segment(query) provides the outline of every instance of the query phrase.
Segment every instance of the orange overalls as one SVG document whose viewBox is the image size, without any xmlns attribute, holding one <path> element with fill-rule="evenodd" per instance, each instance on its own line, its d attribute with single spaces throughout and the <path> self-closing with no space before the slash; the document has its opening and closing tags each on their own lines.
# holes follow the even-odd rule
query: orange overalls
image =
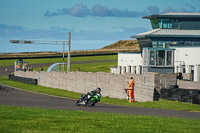
<svg viewBox="0 0 200 133">
<path fill-rule="evenodd" d="M 134 79 L 131 79 L 129 82 L 128 86 L 129 88 L 128 87 L 129 91 L 128 89 L 129 98 L 129 102 L 135 102 L 134 93 L 135 82 Z"/>
<path fill-rule="evenodd" d="M 18 63 L 17 66 L 18 70 L 20 67 L 20 65 Z"/>
</svg>

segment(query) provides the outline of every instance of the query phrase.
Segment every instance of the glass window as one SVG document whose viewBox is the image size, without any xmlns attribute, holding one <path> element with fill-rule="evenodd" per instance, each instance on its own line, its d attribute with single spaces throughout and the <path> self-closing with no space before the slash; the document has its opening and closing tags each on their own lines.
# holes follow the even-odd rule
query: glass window
<svg viewBox="0 0 200 133">
<path fill-rule="evenodd" d="M 153 29 L 159 28 L 158 21 L 158 19 L 150 19 L 151 23 Z"/>
<path fill-rule="evenodd" d="M 166 65 L 173 65 L 173 57 L 172 53 L 174 52 L 171 51 L 166 51 L 167 53 L 167 58 Z"/>
<path fill-rule="evenodd" d="M 149 65 L 156 65 L 156 51 L 150 51 L 150 56 Z"/>
<path fill-rule="evenodd" d="M 158 48 L 165 48 L 165 41 L 159 41 L 158 44 Z"/>
<path fill-rule="evenodd" d="M 157 58 L 156 62 L 156 65 L 163 66 L 165 65 L 165 50 L 158 50 L 156 54 L 157 54 L 156 57 L 157 55 L 156 60 Z"/>
<path fill-rule="evenodd" d="M 198 41 L 194 41 L 193 44 L 193 46 L 200 46 L 200 42 Z"/>
<path fill-rule="evenodd" d="M 143 50 L 143 65 L 149 65 L 147 64 L 148 56 L 148 50 Z"/>
<path fill-rule="evenodd" d="M 165 48 L 169 48 L 171 43 L 171 41 L 166 41 L 165 44 Z"/>
<path fill-rule="evenodd" d="M 168 24 L 166 23 L 165 22 L 162 26 L 162 28 L 167 29 L 168 28 Z"/>
<path fill-rule="evenodd" d="M 152 46 L 153 48 L 157 48 L 157 41 L 152 41 Z"/>
<path fill-rule="evenodd" d="M 177 45 L 177 42 L 176 41 L 172 41 L 171 44 L 172 45 Z"/>
<path fill-rule="evenodd" d="M 186 46 L 192 46 L 192 42 L 190 41 L 185 41 L 184 44 Z"/>
<path fill-rule="evenodd" d="M 182 46 L 183 44 L 184 46 L 184 41 L 179 41 L 178 44 Z"/>
</svg>

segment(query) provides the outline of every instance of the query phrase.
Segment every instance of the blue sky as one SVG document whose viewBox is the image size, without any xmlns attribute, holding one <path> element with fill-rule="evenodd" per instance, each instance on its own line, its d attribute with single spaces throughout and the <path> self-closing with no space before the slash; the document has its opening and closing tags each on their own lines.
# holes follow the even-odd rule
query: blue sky
<svg viewBox="0 0 200 133">
<path fill-rule="evenodd" d="M 142 17 L 147 15 L 165 12 L 200 12 L 200 0 L 151 0 L 125 0 L 121 1 L 113 0 L 0 0 L 0 44 L 1 48 L 0 53 L 12 51 L 21 52 L 28 52 L 35 49 L 37 52 L 38 46 L 30 46 L 18 45 L 16 46 L 7 42 L 12 39 L 18 39 L 22 40 L 27 39 L 35 39 L 62 40 L 66 40 L 68 31 L 72 33 L 72 49 L 93 49 L 100 48 L 120 40 L 131 39 L 130 36 L 146 31 L 151 30 L 150 21 L 142 18 Z M 48 50 L 48 51 L 55 50 L 55 48 L 51 49 L 45 49 L 42 45 L 39 50 L 43 51 Z"/>
</svg>

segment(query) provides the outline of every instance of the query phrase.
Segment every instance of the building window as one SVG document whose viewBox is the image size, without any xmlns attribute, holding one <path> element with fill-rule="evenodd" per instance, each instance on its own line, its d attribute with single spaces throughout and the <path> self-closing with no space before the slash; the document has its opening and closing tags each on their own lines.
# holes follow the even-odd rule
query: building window
<svg viewBox="0 0 200 133">
<path fill-rule="evenodd" d="M 157 48 L 157 41 L 152 41 L 152 46 L 153 48 Z"/>
<path fill-rule="evenodd" d="M 155 48 L 165 48 L 165 41 L 152 41 L 152 47 Z"/>
<path fill-rule="evenodd" d="M 200 46 L 200 42 L 198 41 L 194 41 L 193 44 L 193 46 Z"/>
<path fill-rule="evenodd" d="M 154 65 L 155 67 L 156 63 L 156 51 L 150 51 L 150 56 L 149 65 Z"/>
<path fill-rule="evenodd" d="M 184 44 L 186 46 L 192 46 L 192 41 L 185 41 Z"/>
<path fill-rule="evenodd" d="M 167 67 L 172 66 L 174 65 L 173 61 L 174 57 L 173 58 L 174 54 L 174 51 L 169 49 L 154 49 L 150 48 L 152 49 L 143 49 L 143 58 L 144 56 L 143 61 L 144 61 L 143 64 L 145 66 L 169 66 Z"/>
<path fill-rule="evenodd" d="M 176 41 L 171 41 L 171 45 L 177 45 L 179 43 Z"/>
<path fill-rule="evenodd" d="M 165 48 L 169 48 L 171 43 L 171 41 L 166 41 L 165 44 Z"/>
<path fill-rule="evenodd" d="M 145 66 L 149 64 L 147 64 L 148 60 L 148 50 L 143 50 L 143 63 Z"/>
<path fill-rule="evenodd" d="M 156 65 L 161 66 L 165 66 L 165 50 L 159 50 L 156 52 L 157 56 L 156 54 L 157 58 Z"/>
<path fill-rule="evenodd" d="M 180 24 L 180 20 L 176 19 L 150 19 L 151 23 L 153 29 L 161 28 L 162 29 L 178 29 Z"/>
<path fill-rule="evenodd" d="M 178 45 L 182 45 L 180 46 L 184 45 L 184 41 L 180 41 L 179 40 Z"/>
<path fill-rule="evenodd" d="M 167 54 L 166 57 L 167 57 L 166 61 L 166 65 L 171 65 L 169 66 L 173 65 L 173 57 L 172 53 L 174 52 L 170 51 L 167 51 L 166 54 Z"/>
<path fill-rule="evenodd" d="M 158 41 L 158 46 L 156 47 L 161 48 L 165 48 L 165 41 Z"/>
<path fill-rule="evenodd" d="M 151 23 L 153 29 L 160 28 L 158 23 L 158 19 L 150 19 Z"/>
</svg>

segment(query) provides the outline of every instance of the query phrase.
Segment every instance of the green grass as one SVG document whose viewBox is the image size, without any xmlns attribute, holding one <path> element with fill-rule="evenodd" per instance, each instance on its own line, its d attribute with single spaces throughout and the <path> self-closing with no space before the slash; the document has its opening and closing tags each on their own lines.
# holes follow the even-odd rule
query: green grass
<svg viewBox="0 0 200 133">
<path fill-rule="evenodd" d="M 127 100 L 123 99 L 118 99 L 106 97 L 102 97 L 101 99 L 101 103 L 111 104 L 118 105 L 128 106 L 141 107 L 155 108 L 168 109 L 176 110 L 195 111 L 200 111 L 200 106 L 195 104 L 178 102 L 176 101 L 171 101 L 165 100 L 163 99 L 159 101 L 149 102 L 141 102 L 129 103 Z M 8 77 L 4 76 L 0 76 L 0 83 L 4 84 L 25 90 L 42 93 L 48 94 L 65 97 L 77 99 L 80 97 L 80 93 L 77 93 L 65 90 L 57 89 L 46 87 L 35 85 L 31 85 L 19 82 L 8 80 Z"/>
<path fill-rule="evenodd" d="M 32 108 L 24 107 L 18 107 L 0 106 L 0 129 L 1 133 L 20 133 L 24 132 L 26 133 L 30 132 L 39 133 L 61 133 L 65 132 L 70 133 L 77 133 L 75 132 L 84 133 L 116 133 L 120 132 L 121 133 L 130 133 L 134 132 L 141 133 L 161 133 L 159 132 L 168 133 L 176 132 L 185 133 L 199 133 L 200 129 L 200 120 L 189 119 L 179 118 L 159 117 L 149 116 L 133 115 L 129 115 L 109 113 L 92 112 L 78 111 L 62 110 L 52 109 Z"/>
<path fill-rule="evenodd" d="M 78 67 L 79 68 L 81 68 L 79 69 L 83 72 L 110 72 L 110 67 L 117 67 L 117 62 L 107 62 L 103 63 L 96 63 L 80 64 L 71 64 L 70 67 L 70 71 L 76 71 Z M 35 69 L 34 67 L 34 71 L 40 71 L 40 67 L 36 67 Z M 43 67 L 44 71 L 47 71 L 48 67 Z M 67 72 L 67 65 L 65 65 L 65 72 Z"/>
<path fill-rule="evenodd" d="M 85 61 L 100 60 L 106 60 L 117 59 L 117 55 L 107 55 L 105 56 L 93 56 L 77 57 L 71 57 L 71 62 L 80 61 Z M 61 58 L 47 58 L 43 59 L 25 59 L 23 60 L 28 62 L 28 64 L 34 64 L 49 63 L 54 63 L 63 62 L 63 59 Z M 12 60 L 0 60 L 0 66 L 7 66 L 14 65 L 15 60 L 14 59 Z M 65 58 L 65 62 L 67 62 L 67 58 Z"/>
</svg>

